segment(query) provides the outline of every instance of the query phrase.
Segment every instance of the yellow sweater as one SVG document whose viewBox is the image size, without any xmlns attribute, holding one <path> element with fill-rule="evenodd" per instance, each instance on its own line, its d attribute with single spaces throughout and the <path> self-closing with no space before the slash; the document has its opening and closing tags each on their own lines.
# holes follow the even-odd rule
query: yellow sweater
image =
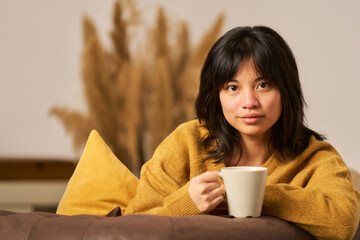
<svg viewBox="0 0 360 240">
<path fill-rule="evenodd" d="M 295 159 L 286 163 L 281 162 L 273 156 L 269 158 L 263 166 L 268 168 L 268 175 L 262 212 L 264 214 L 274 216 L 292 222 L 310 233 L 319 239 L 351 239 L 354 235 L 359 222 L 360 212 L 360 195 L 354 190 L 349 171 L 341 157 L 331 145 L 322 141 L 318 141 L 312 137 L 306 150 Z M 203 162 L 206 153 L 200 143 L 200 139 L 207 133 L 207 129 L 200 127 L 199 120 L 194 120 L 181 125 L 161 143 L 150 160 L 142 168 L 136 195 L 129 203 L 124 214 L 142 213 L 146 214 L 167 215 L 173 216 L 202 214 L 191 199 L 188 192 L 189 180 L 194 177 L 207 171 L 218 171 L 226 165 L 222 163 L 215 164 L 210 160 Z"/>
</svg>

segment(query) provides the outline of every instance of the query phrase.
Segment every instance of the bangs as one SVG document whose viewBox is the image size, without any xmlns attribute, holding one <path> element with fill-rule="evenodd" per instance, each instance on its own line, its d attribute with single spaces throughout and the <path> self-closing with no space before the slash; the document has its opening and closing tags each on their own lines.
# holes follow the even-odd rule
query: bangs
<svg viewBox="0 0 360 240">
<path fill-rule="evenodd" d="M 237 42 L 232 46 L 228 46 L 228 49 L 223 49 L 221 57 L 215 58 L 216 59 L 214 63 L 218 66 L 214 75 L 214 79 L 215 83 L 219 90 L 224 87 L 225 84 L 232 80 L 237 73 L 243 63 L 246 62 L 251 61 L 254 68 L 258 75 L 268 80 L 272 84 L 278 85 L 275 79 L 274 75 L 271 71 L 271 69 L 274 69 L 274 61 L 269 61 L 269 59 L 272 59 L 272 53 L 265 50 L 267 49 L 254 39 L 250 39 L 249 37 L 245 37 L 245 39 L 237 39 Z"/>
</svg>

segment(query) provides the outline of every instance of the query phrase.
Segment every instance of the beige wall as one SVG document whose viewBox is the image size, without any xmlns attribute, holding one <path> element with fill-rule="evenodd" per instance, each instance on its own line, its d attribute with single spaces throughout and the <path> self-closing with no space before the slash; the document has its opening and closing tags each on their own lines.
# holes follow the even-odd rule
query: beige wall
<svg viewBox="0 0 360 240">
<path fill-rule="evenodd" d="M 77 109 L 85 109 L 80 76 L 81 45 L 81 17 L 83 13 L 88 13 L 96 23 L 103 43 L 109 45 L 110 18 L 113 0 L 0 0 L 0 156 L 38 156 L 51 157 L 56 156 L 72 158 L 71 139 L 66 135 L 62 126 L 57 120 L 48 116 L 47 111 L 55 104 L 61 104 Z M 221 10 L 227 15 L 225 30 L 238 25 L 267 25 L 278 31 L 290 44 L 298 61 L 303 87 L 308 105 L 307 116 L 310 127 L 327 135 L 329 140 L 338 150 L 350 167 L 360 171 L 360 158 L 358 152 L 360 148 L 360 126 L 358 122 L 360 118 L 360 70 L 360 39 L 360 2 L 356 0 L 290 0 L 186 0 L 182 1 L 172 0 L 138 0 L 142 4 L 145 17 L 151 18 L 156 4 L 162 4 L 175 20 L 186 19 L 191 26 L 192 41 L 196 42 Z"/>
</svg>

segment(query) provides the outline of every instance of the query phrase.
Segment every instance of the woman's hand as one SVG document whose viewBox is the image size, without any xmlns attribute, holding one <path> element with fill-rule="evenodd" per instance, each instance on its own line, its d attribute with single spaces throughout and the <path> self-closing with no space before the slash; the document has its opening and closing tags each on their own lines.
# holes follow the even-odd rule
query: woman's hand
<svg viewBox="0 0 360 240">
<path fill-rule="evenodd" d="M 222 187 L 220 182 L 218 181 L 219 177 L 216 171 L 209 171 L 191 179 L 190 182 L 189 188 L 188 190 L 191 198 L 201 212 L 207 213 L 211 211 L 218 205 L 221 203 L 224 197 L 224 191 Z"/>
</svg>

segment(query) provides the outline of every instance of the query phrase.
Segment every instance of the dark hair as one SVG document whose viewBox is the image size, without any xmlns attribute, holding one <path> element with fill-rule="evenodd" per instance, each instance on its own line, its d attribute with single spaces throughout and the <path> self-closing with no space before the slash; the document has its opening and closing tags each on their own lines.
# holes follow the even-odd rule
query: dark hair
<svg viewBox="0 0 360 240">
<path fill-rule="evenodd" d="M 209 133 L 202 141 L 209 154 L 209 158 L 213 158 L 217 161 L 225 161 L 231 157 L 235 146 L 239 147 L 241 153 L 241 140 L 239 132 L 227 122 L 222 111 L 219 96 L 220 89 L 235 76 L 242 62 L 249 60 L 252 61 L 257 72 L 263 77 L 267 79 L 278 88 L 281 94 L 282 112 L 280 118 L 274 125 L 270 131 L 270 139 L 268 147 L 284 160 L 287 157 L 294 158 L 307 147 L 310 136 L 313 135 L 319 140 L 323 140 L 325 137 L 313 131 L 305 126 L 305 120 L 304 111 L 305 101 L 302 93 L 296 61 L 290 48 L 281 36 L 273 30 L 264 26 L 256 26 L 254 27 L 238 27 L 231 30 L 226 33 L 218 39 L 209 52 L 202 69 L 200 82 L 199 93 L 196 100 L 196 112 L 199 120 L 203 120 Z"/>
</svg>

